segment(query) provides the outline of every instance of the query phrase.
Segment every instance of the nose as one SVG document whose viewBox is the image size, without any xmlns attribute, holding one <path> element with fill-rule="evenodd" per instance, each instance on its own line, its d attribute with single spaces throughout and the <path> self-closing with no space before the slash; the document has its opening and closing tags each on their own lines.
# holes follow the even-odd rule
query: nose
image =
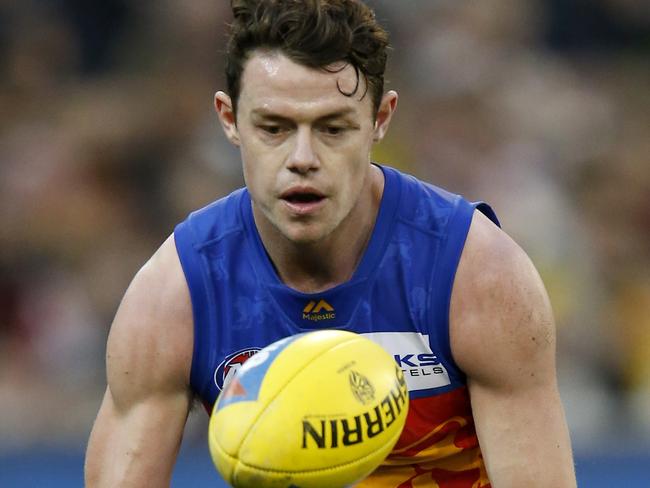
<svg viewBox="0 0 650 488">
<path fill-rule="evenodd" d="M 318 168 L 319 164 L 318 158 L 314 150 L 312 142 L 312 135 L 310 129 L 306 127 L 299 127 L 295 134 L 294 145 L 287 161 L 287 166 L 290 171 L 296 172 L 301 174 L 305 174 L 310 171 Z"/>
</svg>

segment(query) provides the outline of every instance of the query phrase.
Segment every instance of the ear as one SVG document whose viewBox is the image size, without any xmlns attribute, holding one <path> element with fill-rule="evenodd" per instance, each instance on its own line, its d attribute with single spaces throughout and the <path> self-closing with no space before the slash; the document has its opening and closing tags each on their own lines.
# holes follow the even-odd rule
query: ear
<svg viewBox="0 0 650 488">
<path fill-rule="evenodd" d="M 240 139 L 238 129 L 236 123 L 236 117 L 232 107 L 232 101 L 229 95 L 219 90 L 215 95 L 214 100 L 214 106 L 220 122 L 226 136 L 231 143 L 237 146 L 240 146 Z"/>
<path fill-rule="evenodd" d="M 383 96 L 377 113 L 374 130 L 374 142 L 380 142 L 384 137 L 388 129 L 393 114 L 397 107 L 398 99 L 398 95 L 394 90 L 389 91 Z"/>
</svg>

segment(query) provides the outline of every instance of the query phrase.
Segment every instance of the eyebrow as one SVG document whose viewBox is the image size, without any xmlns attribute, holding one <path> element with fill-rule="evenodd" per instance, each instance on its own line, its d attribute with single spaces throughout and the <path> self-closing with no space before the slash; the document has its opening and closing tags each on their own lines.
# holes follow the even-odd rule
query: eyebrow
<svg viewBox="0 0 650 488">
<path fill-rule="evenodd" d="M 280 122 L 285 121 L 291 121 L 290 117 L 283 116 L 269 110 L 262 108 L 252 110 L 251 115 L 261 117 L 266 119 Z M 345 117 L 355 112 L 355 110 L 351 108 L 343 108 L 324 114 L 316 119 L 317 122 L 322 122 Z"/>
</svg>

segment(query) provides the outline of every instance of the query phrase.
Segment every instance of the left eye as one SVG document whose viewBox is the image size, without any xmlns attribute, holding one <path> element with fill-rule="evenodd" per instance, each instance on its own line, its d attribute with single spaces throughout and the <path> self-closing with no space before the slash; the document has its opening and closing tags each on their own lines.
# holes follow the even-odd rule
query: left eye
<svg viewBox="0 0 650 488">
<path fill-rule="evenodd" d="M 325 132 L 329 135 L 337 135 L 341 134 L 344 130 L 342 127 L 334 126 L 328 126 L 324 127 L 324 132 Z"/>
</svg>

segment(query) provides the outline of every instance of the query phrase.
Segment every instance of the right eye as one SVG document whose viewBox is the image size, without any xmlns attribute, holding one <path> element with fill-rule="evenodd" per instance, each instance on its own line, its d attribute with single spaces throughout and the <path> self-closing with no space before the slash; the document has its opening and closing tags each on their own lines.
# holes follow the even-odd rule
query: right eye
<svg viewBox="0 0 650 488">
<path fill-rule="evenodd" d="M 283 130 L 281 126 L 277 125 L 262 125 L 260 126 L 259 126 L 261 130 L 270 135 L 279 135 L 282 131 Z"/>
</svg>

